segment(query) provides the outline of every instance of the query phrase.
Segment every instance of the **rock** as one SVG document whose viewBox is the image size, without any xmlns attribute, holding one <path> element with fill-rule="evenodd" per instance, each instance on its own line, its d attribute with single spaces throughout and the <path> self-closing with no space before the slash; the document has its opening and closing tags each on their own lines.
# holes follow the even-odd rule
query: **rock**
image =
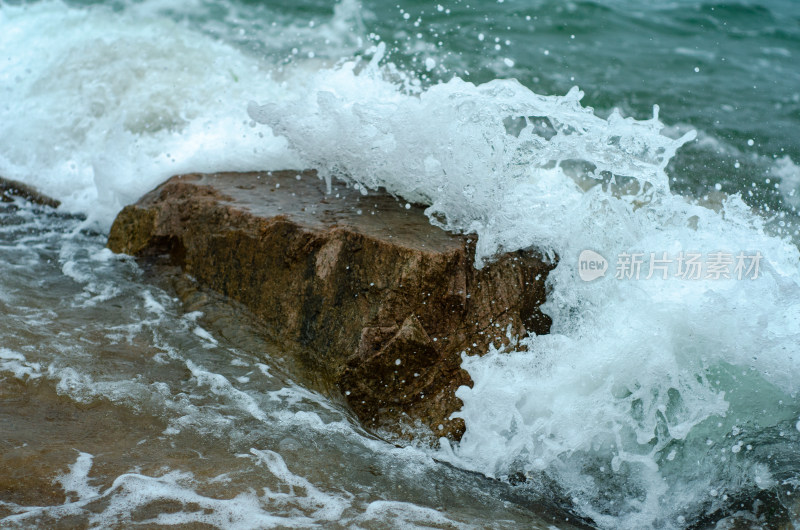
<svg viewBox="0 0 800 530">
<path fill-rule="evenodd" d="M 199 282 L 247 306 L 262 321 L 271 337 L 299 351 L 303 367 L 337 386 L 359 419 L 368 427 L 402 435 L 423 424 L 435 436 L 461 437 L 464 421 L 448 417 L 462 405 L 453 393 L 459 386 L 472 383 L 460 366 L 462 353 L 484 353 L 491 342 L 498 346 L 528 333 L 547 334 L 551 321 L 538 310 L 545 297 L 544 282 L 552 265 L 531 252 L 508 253 L 481 270 L 474 269 L 474 237 L 450 234 L 431 225 L 420 206 L 409 206 L 384 193 L 366 194 L 339 184 L 327 195 L 324 183 L 310 171 L 175 176 L 117 215 L 107 242 L 111 250 L 140 256 L 166 254 Z"/>
<path fill-rule="evenodd" d="M 0 177 L 0 202 L 12 202 L 14 196 L 23 198 L 34 203 L 57 208 L 60 204 L 60 202 L 45 195 L 40 193 L 33 188 L 22 183 Z"/>
</svg>

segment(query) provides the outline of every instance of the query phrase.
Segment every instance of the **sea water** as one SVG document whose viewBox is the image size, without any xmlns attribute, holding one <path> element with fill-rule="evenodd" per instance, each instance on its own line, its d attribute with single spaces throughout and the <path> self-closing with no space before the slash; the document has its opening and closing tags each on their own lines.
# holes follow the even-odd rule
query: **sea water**
<svg viewBox="0 0 800 530">
<path fill-rule="evenodd" d="M 797 520 L 800 471 L 800 279 L 796 207 L 800 204 L 800 67 L 800 8 L 790 1 L 733 2 L 521 1 L 279 3 L 141 1 L 0 3 L 0 175 L 25 182 L 63 202 L 57 212 L 18 201 L 2 211 L 0 287 L 4 494 L 0 492 L 0 525 L 206 523 L 214 526 L 539 527 L 587 524 L 605 528 L 770 526 Z M 265 342 L 248 314 L 172 272 L 150 270 L 104 249 L 104 236 L 118 210 L 173 174 L 194 171 L 315 168 L 325 180 L 387 191 L 423 205 L 433 225 L 478 235 L 477 268 L 499 252 L 532 248 L 559 260 L 547 283 L 552 334 L 524 338 L 518 347 L 462 359 L 475 384 L 458 390 L 467 431 L 460 443 L 397 447 L 359 428 L 339 399 L 300 379 L 279 345 Z"/>
</svg>

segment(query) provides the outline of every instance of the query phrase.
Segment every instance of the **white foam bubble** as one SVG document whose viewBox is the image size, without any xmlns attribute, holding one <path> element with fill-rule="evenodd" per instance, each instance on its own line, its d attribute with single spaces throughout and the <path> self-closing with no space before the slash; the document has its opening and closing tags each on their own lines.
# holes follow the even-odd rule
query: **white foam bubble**
<svg viewBox="0 0 800 530">
<path fill-rule="evenodd" d="M 635 121 L 614 113 L 604 121 L 582 106 L 577 89 L 562 97 L 539 96 L 513 81 L 495 81 L 478 86 L 456 79 L 432 87 L 415 96 L 389 80 L 375 61 L 358 72 L 355 63 L 320 73 L 290 102 L 250 106 L 250 116 L 279 132 L 327 178 L 342 177 L 369 188 L 383 187 L 408 200 L 426 203 L 432 222 L 453 230 L 479 233 L 477 264 L 500 250 L 537 248 L 561 260 L 550 276 L 546 312 L 553 317 L 552 335 L 524 339 L 525 351 L 498 353 L 463 360 L 475 387 L 459 389 L 467 430 L 460 444 L 442 454 L 460 465 L 497 477 L 517 472 L 549 474 L 575 501 L 575 508 L 604 526 L 634 528 L 702 510 L 711 481 L 732 490 L 759 484 L 753 465 L 730 469 L 711 458 L 685 468 L 707 435 L 722 441 L 728 417 L 754 417 L 773 425 L 787 420 L 787 411 L 759 415 L 767 402 L 796 394 L 799 369 L 797 350 L 800 279 L 797 247 L 765 232 L 764 224 L 737 195 L 727 198 L 717 212 L 670 193 L 665 168 L 678 147 L 694 136 L 689 132 L 677 141 L 663 136 L 660 120 Z M 578 257 L 585 248 L 602 253 L 615 268 L 621 253 L 738 252 L 764 256 L 758 279 L 668 278 L 617 279 L 612 272 L 594 282 L 582 282 L 576 271 Z M 574 178 L 567 162 L 584 163 L 586 177 L 631 177 L 640 185 L 623 194 Z M 599 487 L 596 467 L 610 470 L 620 481 L 611 494 Z"/>
<path fill-rule="evenodd" d="M 211 347 L 215 346 L 219 343 L 213 336 L 213 335 L 206 330 L 198 326 L 193 329 L 194 334 L 207 342 L 206 347 Z"/>
<path fill-rule="evenodd" d="M 274 451 L 251 448 L 250 453 L 255 456 L 258 463 L 265 465 L 274 476 L 292 487 L 290 493 L 272 492 L 268 491 L 264 494 L 271 499 L 289 498 L 294 502 L 298 502 L 313 511 L 311 515 L 315 520 L 335 521 L 340 519 L 344 510 L 351 505 L 353 496 L 349 494 L 331 494 L 323 492 L 306 479 L 290 472 L 282 457 Z M 299 492 L 296 488 L 301 488 Z"/>
<path fill-rule="evenodd" d="M 163 17 L 154 17 L 145 10 L 116 12 L 104 7 L 76 8 L 59 2 L 50 1 L 20 6 L 3 5 L 0 20 L 0 48 L 7 52 L 0 81 L 4 104 L 0 105 L 0 136 L 5 139 L 0 150 L 0 174 L 29 183 L 62 201 L 64 209 L 89 214 L 90 223 L 107 230 L 117 211 L 171 175 L 194 171 L 274 169 L 301 165 L 269 131 L 252 129 L 245 111 L 246 100 L 254 92 L 269 93 L 274 100 L 283 97 L 281 85 L 271 80 L 267 65 L 201 32 Z"/>
<path fill-rule="evenodd" d="M 0 346 L 0 371 L 10 373 L 19 380 L 36 379 L 42 377 L 42 367 L 40 363 L 36 362 L 29 362 L 22 353 L 8 349 Z"/>
<path fill-rule="evenodd" d="M 186 365 L 189 369 L 193 377 L 197 379 L 199 385 L 208 386 L 214 394 L 228 398 L 243 410 L 250 414 L 252 417 L 262 422 L 267 420 L 267 416 L 252 396 L 234 387 L 226 377 L 221 374 L 216 373 L 206 370 L 202 367 L 191 360 L 187 360 Z"/>
<path fill-rule="evenodd" d="M 366 524 L 365 528 L 370 528 L 370 523 L 379 525 L 383 522 L 391 520 L 393 527 L 402 528 L 457 527 L 467 529 L 479 527 L 454 521 L 438 511 L 425 507 L 406 502 L 390 501 L 372 501 L 367 507 L 364 513 L 356 518 L 354 522 L 359 525 Z"/>
<path fill-rule="evenodd" d="M 775 161 L 772 168 L 771 174 L 779 178 L 779 189 L 785 201 L 790 205 L 796 208 L 800 205 L 800 167 L 791 160 L 790 156 L 785 156 Z"/>
<path fill-rule="evenodd" d="M 432 205 L 426 211 L 434 222 L 453 230 L 477 232 L 480 236 L 478 263 L 501 247 L 511 250 L 533 244 L 552 249 L 561 230 L 529 230 L 526 224 L 548 222 L 547 210 L 575 206 L 581 203 L 577 188 L 555 165 L 566 160 L 586 160 L 592 162 L 596 176 L 605 171 L 634 177 L 662 189 L 668 185 L 663 170 L 676 148 L 693 136 L 690 132 L 677 142 L 658 134 L 662 127 L 659 120 L 637 121 L 612 114 L 606 121 L 595 116 L 591 109 L 580 107 L 581 92 L 575 89 L 563 97 L 536 95 L 514 80 L 497 80 L 478 86 L 456 79 L 430 88 L 419 95 L 408 94 L 386 79 L 375 61 L 381 55 L 380 46 L 375 59 L 358 74 L 354 74 L 356 63 L 346 63 L 339 69 L 320 71 L 290 102 L 249 106 L 250 116 L 288 138 L 290 145 L 315 165 L 327 179 L 340 175 L 371 188 L 383 187 L 410 200 Z M 529 118 L 529 124 L 515 136 L 507 131 L 506 119 Z"/>
<path fill-rule="evenodd" d="M 349 504 L 347 498 L 322 492 L 291 473 L 273 459 L 268 462 L 278 478 L 288 480 L 289 486 L 305 488 L 309 496 L 303 496 L 299 490 L 292 500 L 305 509 L 308 505 L 311 516 L 296 513 L 294 509 L 285 507 L 268 494 L 260 496 L 253 492 L 245 492 L 228 499 L 219 499 L 196 492 L 196 481 L 190 472 L 169 471 L 157 477 L 131 472 L 116 477 L 111 485 L 104 490 L 91 484 L 90 473 L 94 456 L 87 453 L 80 453 L 76 462 L 70 466 L 70 471 L 58 479 L 70 497 L 65 504 L 45 507 L 28 507 L 7 505 L 14 513 L 3 520 L 9 524 L 26 524 L 46 516 L 58 518 L 68 515 L 87 515 L 92 526 L 105 527 L 132 524 L 137 511 L 156 501 L 177 501 L 184 509 L 174 512 L 160 513 L 147 520 L 135 520 L 135 524 L 145 524 L 169 526 L 196 523 L 236 529 L 308 526 L 335 518 Z M 104 501 L 103 509 L 89 508 L 89 503 Z"/>
<path fill-rule="evenodd" d="M 93 459 L 93 455 L 82 452 L 78 456 L 76 462 L 69 467 L 69 472 L 57 478 L 57 482 L 59 482 L 67 494 L 76 495 L 78 500 L 84 500 L 96 498 L 100 495 L 100 489 L 89 484 L 88 476 L 92 466 Z"/>
<path fill-rule="evenodd" d="M 541 96 L 512 80 L 497 80 L 477 86 L 457 78 L 421 91 L 419 80 L 380 62 L 386 47 L 378 45 L 369 64 L 352 61 L 321 71 L 317 62 L 273 77 L 271 66 L 201 31 L 153 15 L 160 2 L 114 14 L 103 8 L 76 8 L 48 1 L 22 7 L 4 5 L 0 11 L 0 48 L 9 52 L 0 77 L 0 137 L 0 174 L 31 183 L 63 200 L 65 209 L 89 213 L 92 221 L 105 228 L 118 209 L 175 172 L 269 169 L 312 165 L 326 178 L 343 177 L 365 188 L 383 187 L 410 202 L 426 203 L 431 221 L 450 230 L 478 233 L 478 266 L 502 250 L 535 248 L 561 260 L 548 279 L 547 313 L 553 318 L 552 335 L 524 339 L 525 349 L 463 360 L 475 387 L 460 389 L 467 430 L 462 443 L 442 452 L 443 458 L 492 476 L 543 473 L 554 479 L 579 510 L 605 527 L 641 527 L 692 516 L 706 504 L 718 507 L 707 492 L 774 485 L 769 465 L 752 461 L 751 451 L 734 453 L 741 466 L 724 466 L 706 454 L 709 447 L 725 447 L 734 419 L 757 418 L 763 427 L 796 420 L 796 413 L 773 405 L 797 395 L 800 294 L 797 247 L 765 232 L 764 223 L 735 195 L 713 211 L 669 192 L 665 169 L 674 152 L 693 135 L 668 139 L 658 118 L 635 120 L 613 113 L 604 120 L 582 105 L 577 88 L 562 96 Z M 593 282 L 580 281 L 576 269 L 578 255 L 587 248 L 602 254 L 613 268 L 621 252 L 759 252 L 764 258 L 758 280 L 619 280 L 610 272 Z M 228 378 L 192 361 L 185 361 L 197 385 L 259 421 L 275 419 L 316 429 L 340 428 L 301 406 L 307 401 L 333 408 L 324 398 L 291 385 L 265 395 L 288 408 L 270 412 Z M 48 376 L 59 381 L 57 389 L 77 400 L 152 394 L 153 385 L 104 383 L 72 369 L 50 366 Z M 187 425 L 230 426 L 225 414 L 200 409 L 186 396 L 165 401 L 175 415 L 168 430 L 176 432 Z M 115 294 L 93 280 L 91 269 L 76 251 L 60 255 L 63 272 L 86 286 L 85 303 L 107 300 Z M 797 168 L 787 157 L 773 166 L 783 195 L 792 204 Z M 177 486 L 180 477 L 155 479 L 128 474 L 117 487 L 132 491 L 140 484 Z M 639 183 L 626 192 L 610 192 L 608 182 L 626 177 Z M 232 504 L 251 514 L 257 501 L 245 495 Z M 181 355 L 167 348 L 166 357 L 184 362 Z M 145 298 L 145 310 L 161 312 Z"/>
</svg>

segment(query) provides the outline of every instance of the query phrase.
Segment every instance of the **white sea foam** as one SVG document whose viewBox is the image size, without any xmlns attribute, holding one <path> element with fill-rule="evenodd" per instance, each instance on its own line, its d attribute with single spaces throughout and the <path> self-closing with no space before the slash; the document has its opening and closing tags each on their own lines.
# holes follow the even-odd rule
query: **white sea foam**
<svg viewBox="0 0 800 530">
<path fill-rule="evenodd" d="M 393 526 L 397 528 L 418 528 L 457 527 L 465 530 L 478 527 L 474 525 L 456 523 L 438 511 L 410 503 L 393 501 L 374 501 L 368 505 L 364 513 L 355 519 L 354 528 L 370 528 L 374 525 L 386 521 L 391 521 Z"/>
<path fill-rule="evenodd" d="M 4 50 L 0 81 L 0 139 L 0 175 L 24 181 L 61 200 L 65 210 L 89 214 L 90 222 L 107 230 L 117 211 L 171 175 L 194 171 L 269 169 L 270 160 L 276 168 L 301 165 L 285 148 L 285 142 L 266 131 L 251 128 L 244 107 L 252 93 L 270 94 L 270 99 L 282 99 L 286 89 L 271 79 L 268 65 L 210 37 L 162 17 L 151 16 L 141 7 L 138 13 L 114 12 L 109 8 L 71 8 L 59 2 L 48 1 L 16 7 L 4 5 L 0 13 L 0 49 Z"/>
<path fill-rule="evenodd" d="M 333 495 L 323 492 L 306 479 L 290 472 L 282 457 L 274 451 L 251 448 L 250 452 L 256 459 L 257 463 L 265 465 L 273 475 L 292 488 L 289 493 L 274 492 L 270 491 L 265 492 L 265 496 L 276 501 L 284 500 L 294 503 L 300 502 L 306 509 L 312 511 L 311 516 L 316 520 L 336 521 L 340 519 L 344 510 L 350 506 L 353 496 L 349 494 Z"/>
<path fill-rule="evenodd" d="M 198 326 L 193 329 L 194 334 L 207 342 L 206 347 L 212 347 L 218 344 L 218 342 L 213 336 L 213 335 L 206 330 Z"/>
<path fill-rule="evenodd" d="M 304 479 L 291 473 L 276 452 L 253 450 L 256 462 L 265 463 L 278 480 L 292 488 L 292 495 L 267 493 L 260 496 L 253 492 L 243 492 L 229 499 L 218 499 L 196 492 L 196 481 L 191 473 L 170 471 L 160 476 L 150 476 L 133 472 L 118 475 L 109 487 L 104 489 L 93 484 L 89 476 L 94 456 L 87 453 L 80 453 L 68 472 L 57 479 L 68 495 L 67 502 L 62 505 L 42 507 L 26 507 L 3 503 L 13 514 L 3 519 L 6 524 L 30 524 L 44 517 L 60 518 L 69 515 L 87 515 L 92 526 L 103 527 L 131 524 L 150 524 L 164 526 L 199 523 L 220 527 L 239 529 L 286 527 L 310 527 L 325 521 L 335 520 L 351 502 L 347 496 L 322 492 Z M 148 520 L 134 519 L 138 511 L 146 509 L 152 503 L 172 500 L 178 503 L 183 509 L 175 512 L 158 514 Z M 97 502 L 105 502 L 102 510 L 90 507 Z M 297 513 L 298 508 L 310 514 Z"/>
<path fill-rule="evenodd" d="M 77 460 L 70 467 L 69 472 L 57 478 L 57 482 L 59 482 L 67 494 L 77 496 L 77 499 L 86 499 L 96 497 L 100 495 L 100 489 L 96 486 L 90 485 L 88 476 L 92 466 L 93 456 L 87 453 L 79 453 Z"/>
<path fill-rule="evenodd" d="M 513 81 L 497 81 L 477 86 L 455 79 L 413 96 L 389 81 L 375 60 L 358 74 L 355 63 L 320 73 L 294 101 L 250 106 L 250 116 L 281 134 L 327 178 L 343 177 L 369 188 L 383 187 L 405 199 L 427 203 L 432 222 L 453 230 L 479 233 L 477 265 L 498 251 L 537 248 L 561 260 L 548 279 L 549 293 L 544 309 L 554 319 L 552 335 L 524 339 L 525 351 L 497 353 L 463 360 L 475 384 L 459 389 L 467 430 L 462 442 L 442 455 L 463 466 L 500 478 L 516 472 L 552 477 L 579 511 L 606 527 L 680 526 L 677 517 L 694 516 L 708 503 L 719 505 L 707 492 L 713 489 L 734 493 L 762 484 L 764 465 L 739 452 L 735 467 L 706 454 L 705 439 L 722 440 L 734 422 L 757 417 L 764 427 L 789 420 L 793 412 L 776 406 L 779 401 L 794 401 L 800 369 L 796 340 L 800 338 L 798 252 L 793 243 L 765 234 L 764 223 L 736 196 L 728 197 L 719 213 L 669 192 L 665 167 L 675 151 L 692 133 L 674 141 L 662 135 L 659 120 L 637 121 L 614 114 L 604 121 L 579 104 L 581 94 L 576 89 L 563 97 L 540 97 Z M 577 258 L 585 248 L 600 252 L 615 266 L 621 253 L 724 253 L 762 256 L 758 279 L 712 279 L 704 269 L 701 279 L 655 278 L 616 279 L 613 272 L 595 283 L 582 282 L 577 275 Z M 562 163 L 581 161 L 591 177 L 629 177 L 640 182 L 639 192 L 620 196 L 601 184 L 591 187 L 572 178 Z M 513 131 L 508 121 L 524 118 L 524 127 Z"/>
<path fill-rule="evenodd" d="M 10 373 L 19 380 L 36 379 L 42 376 L 42 367 L 40 363 L 36 362 L 29 362 L 23 354 L 0 346 L 0 373 L 5 372 Z"/>
<path fill-rule="evenodd" d="M 800 204 L 800 166 L 794 163 L 789 156 L 785 156 L 776 160 L 772 168 L 771 174 L 779 178 L 779 189 L 785 201 L 792 207 L 797 208 Z"/>
<path fill-rule="evenodd" d="M 550 227 L 548 211 L 582 206 L 578 187 L 555 166 L 564 161 L 580 160 L 592 163 L 593 176 L 605 172 L 636 177 L 659 189 L 668 187 L 663 170 L 675 150 L 694 133 L 689 133 L 676 142 L 658 134 L 662 126 L 655 116 L 650 122 L 625 119 L 615 112 L 605 121 L 579 105 L 582 93 L 576 88 L 564 97 L 537 95 L 513 80 L 500 80 L 477 86 L 457 79 L 432 87 L 418 96 L 405 93 L 387 79 L 378 63 L 384 48 L 379 46 L 371 63 L 357 75 L 355 63 L 345 63 L 341 68 L 321 71 L 290 101 L 249 106 L 250 116 L 289 139 L 290 144 L 329 179 L 336 176 L 350 178 L 371 189 L 382 187 L 411 201 L 430 204 L 427 212 L 433 221 L 451 230 L 477 232 L 480 236 L 478 263 L 501 247 L 511 250 L 531 245 L 553 250 L 560 243 L 558 226 Z M 508 131 L 507 119 L 528 119 L 517 137 Z M 526 225 L 536 222 L 549 225 L 532 232 Z"/>
<path fill-rule="evenodd" d="M 215 394 L 230 399 L 240 408 L 259 421 L 265 421 L 267 417 L 265 413 L 251 396 L 244 392 L 234 387 L 226 377 L 220 374 L 211 372 L 189 360 L 187 360 L 186 365 L 193 377 L 197 379 L 199 385 L 206 386 Z"/>
<path fill-rule="evenodd" d="M 800 371 L 800 255 L 794 244 L 767 234 L 763 222 L 735 195 L 726 200 L 718 213 L 668 191 L 667 162 L 692 133 L 677 140 L 664 136 L 657 116 L 640 122 L 614 113 L 604 120 L 582 105 L 578 88 L 563 96 L 541 96 L 510 79 L 476 85 L 457 79 L 419 91 L 415 77 L 380 62 L 384 47 L 373 48 L 371 63 L 346 62 L 334 68 L 284 70 L 278 83 L 270 72 L 274 67 L 206 34 L 158 16 L 144 8 L 115 14 L 101 8 L 72 8 L 52 1 L 0 9 L 0 49 L 10 50 L 0 73 L 0 174 L 30 183 L 64 201 L 64 209 L 88 213 L 91 222 L 106 228 L 117 210 L 172 174 L 189 171 L 236 170 L 313 166 L 327 179 L 342 177 L 367 188 L 383 187 L 405 199 L 429 204 L 428 215 L 440 227 L 479 234 L 477 264 L 482 265 L 498 251 L 534 248 L 561 260 L 548 279 L 547 313 L 553 318 L 552 335 L 523 339 L 526 349 L 463 359 L 475 387 L 459 389 L 467 432 L 458 446 L 443 444 L 440 457 L 497 478 L 515 473 L 552 479 L 578 511 L 606 527 L 682 526 L 680 522 L 721 505 L 721 494 L 772 486 L 774 470 L 747 451 L 730 452 L 731 446 L 756 438 L 757 431 L 796 422 Z M 757 253 L 763 256 L 758 280 L 615 279 L 612 272 L 621 253 L 695 252 Z M 258 421 L 276 418 L 317 429 L 338 428 L 310 410 L 269 411 L 230 379 L 167 349 L 165 357 L 185 363 L 198 387 Z M 57 389 L 79 400 L 98 396 L 151 395 L 156 387 L 142 383 L 99 382 L 73 369 L 52 366 L 48 376 L 59 381 Z M 192 396 L 162 395 L 171 413 L 170 434 L 187 426 L 230 427 L 226 414 L 194 405 Z M 96 286 L 79 255 L 62 254 L 62 271 L 87 287 L 86 302 L 109 300 L 115 293 Z M 579 280 L 576 259 L 586 248 L 602 254 L 611 264 L 608 275 L 590 283 Z M 185 495 L 184 478 L 125 475 L 115 489 L 141 493 L 144 483 L 156 493 L 164 483 Z M 775 164 L 785 198 L 791 203 L 797 168 L 788 158 Z M 318 396 L 288 387 L 265 395 L 292 408 Z M 239 496 L 229 505 L 260 518 L 255 497 Z M 609 191 L 610 179 L 638 181 L 628 194 Z M 403 510 L 399 505 L 377 505 L 372 510 Z"/>
</svg>

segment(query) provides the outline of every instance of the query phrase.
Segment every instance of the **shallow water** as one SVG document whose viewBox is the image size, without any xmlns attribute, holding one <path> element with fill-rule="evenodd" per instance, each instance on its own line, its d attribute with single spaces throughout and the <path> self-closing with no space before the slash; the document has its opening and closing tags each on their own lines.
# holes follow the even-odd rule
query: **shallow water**
<svg viewBox="0 0 800 530">
<path fill-rule="evenodd" d="M 2 270 L 15 272 L 2 278 L 3 342 L 0 354 L 3 443 L 0 459 L 2 526 L 48 527 L 156 525 L 194 522 L 233 528 L 312 526 L 386 528 L 404 524 L 435 528 L 524 526 L 547 529 L 549 522 L 570 517 L 538 497 L 520 492 L 511 486 L 434 461 L 429 451 L 395 446 L 363 431 L 339 401 L 296 383 L 304 377 L 285 360 L 279 346 L 263 341 L 257 324 L 243 311 L 168 269 L 146 270 L 127 257 L 108 252 L 103 234 L 74 233 L 81 221 L 24 204 L 1 208 Z"/>
<path fill-rule="evenodd" d="M 578 520 L 604 528 L 774 526 L 798 519 L 796 489 L 800 479 L 800 279 L 796 207 L 800 202 L 800 68 L 800 8 L 791 0 L 633 2 L 479 1 L 378 3 L 305 1 L 287 6 L 269 2 L 148 0 L 105 2 L 13 2 L 0 4 L 0 175 L 21 180 L 63 201 L 57 212 L 21 202 L 3 205 L 0 215 L 0 366 L 2 431 L 0 525 L 49 526 L 203 523 L 215 526 L 509 527 L 566 526 Z M 366 188 L 384 188 L 407 200 L 427 204 L 431 222 L 449 230 L 478 233 L 478 267 L 498 251 L 534 247 L 561 260 L 548 279 L 547 313 L 554 319 L 551 335 L 525 338 L 526 351 L 492 352 L 463 360 L 476 385 L 459 391 L 467 430 L 461 443 L 399 448 L 357 426 L 335 393 L 294 367 L 282 345 L 267 343 L 248 314 L 167 268 L 140 264 L 104 250 L 106 232 L 118 210 L 173 174 L 197 171 L 309 168 Z M 588 249 L 607 261 L 607 274 L 592 281 L 581 280 L 580 257 Z M 710 275 L 712 256 L 731 258 L 726 276 Z M 705 267 L 696 278 L 679 268 L 695 253 Z M 634 255 L 642 259 L 640 274 L 621 266 Z M 667 268 L 647 270 L 658 258 Z"/>
</svg>

